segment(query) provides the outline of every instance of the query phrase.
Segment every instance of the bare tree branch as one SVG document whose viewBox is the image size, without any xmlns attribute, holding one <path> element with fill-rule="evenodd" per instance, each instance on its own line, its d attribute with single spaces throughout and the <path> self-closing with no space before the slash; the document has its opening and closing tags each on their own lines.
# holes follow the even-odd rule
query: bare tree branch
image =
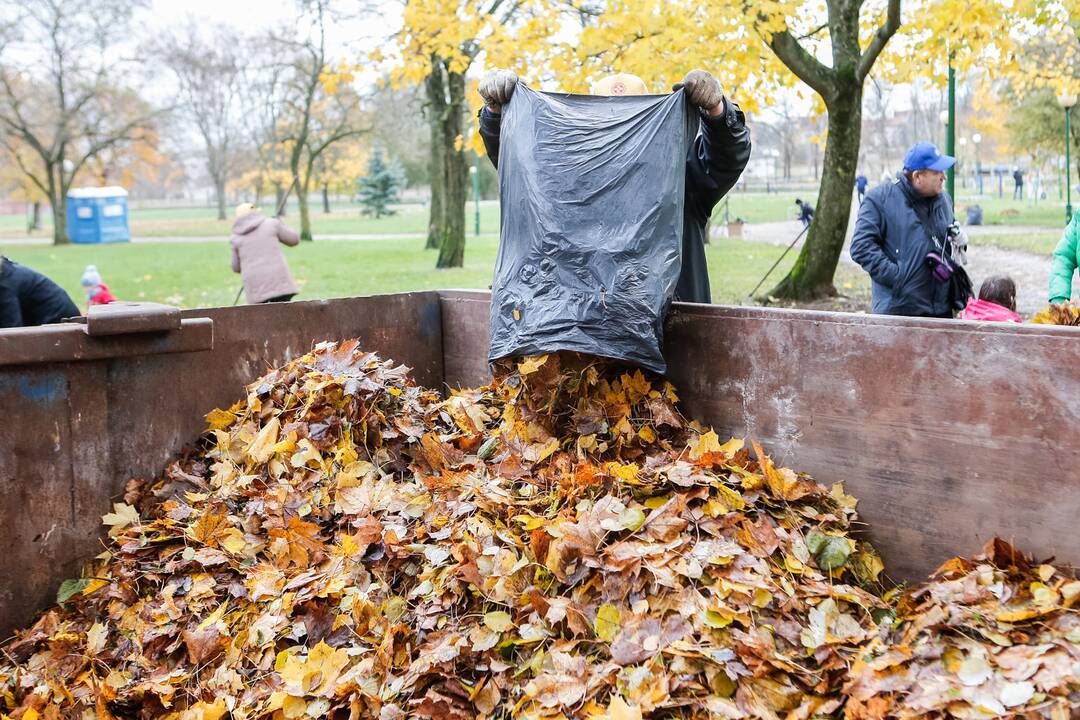
<svg viewBox="0 0 1080 720">
<path fill-rule="evenodd" d="M 834 71 L 819 61 L 804 48 L 787 30 L 773 34 L 768 40 L 768 44 L 777 56 L 797 77 L 808 85 L 826 100 L 832 96 L 834 89 Z"/>
<path fill-rule="evenodd" d="M 878 57 L 888 42 L 899 29 L 901 20 L 901 0 L 889 0 L 887 10 L 886 19 L 882 26 L 878 28 L 870 42 L 860 58 L 856 70 L 856 79 L 860 84 L 866 78 Z"/>
</svg>

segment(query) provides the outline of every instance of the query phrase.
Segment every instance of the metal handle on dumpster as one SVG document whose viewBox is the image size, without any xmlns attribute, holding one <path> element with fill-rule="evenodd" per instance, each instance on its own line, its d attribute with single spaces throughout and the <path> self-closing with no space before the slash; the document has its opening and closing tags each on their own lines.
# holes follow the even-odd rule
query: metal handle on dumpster
<svg viewBox="0 0 1080 720">
<path fill-rule="evenodd" d="M 88 315 L 59 324 L 0 331 L 0 366 L 107 359 L 117 357 L 206 351 L 213 349 L 213 320 L 205 317 L 183 318 L 180 308 L 154 303 L 118 302 L 89 308 Z"/>
<path fill-rule="evenodd" d="M 182 329 L 181 311 L 178 307 L 148 302 L 115 302 L 108 304 L 91 307 L 85 319 L 85 332 L 92 337 L 147 332 L 165 332 Z"/>
</svg>

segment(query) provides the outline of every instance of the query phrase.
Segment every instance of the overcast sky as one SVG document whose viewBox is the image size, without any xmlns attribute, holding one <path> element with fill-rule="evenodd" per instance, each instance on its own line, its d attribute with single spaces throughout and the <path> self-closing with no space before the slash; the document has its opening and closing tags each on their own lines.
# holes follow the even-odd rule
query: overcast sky
<svg viewBox="0 0 1080 720">
<path fill-rule="evenodd" d="M 289 26 L 296 18 L 296 0 L 186 0 L 182 4 L 171 0 L 152 0 L 149 23 L 154 29 L 161 30 L 171 25 L 185 22 L 191 16 L 201 23 L 218 24 L 240 28 L 251 34 L 274 27 Z M 377 4 L 382 20 L 375 23 L 370 17 L 364 20 L 350 20 L 329 23 L 327 27 L 327 41 L 332 54 L 336 56 L 349 57 L 358 49 L 372 47 L 384 41 L 392 31 L 391 21 L 399 15 L 403 3 L 392 0 L 380 0 Z M 363 3 L 359 0 L 345 0 L 334 5 L 343 9 L 360 8 Z"/>
</svg>

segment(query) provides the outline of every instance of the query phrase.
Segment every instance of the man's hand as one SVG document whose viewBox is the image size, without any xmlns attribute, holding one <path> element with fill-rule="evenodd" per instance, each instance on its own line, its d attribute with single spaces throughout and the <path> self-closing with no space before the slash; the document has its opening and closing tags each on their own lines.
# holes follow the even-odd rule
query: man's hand
<svg viewBox="0 0 1080 720">
<path fill-rule="evenodd" d="M 718 81 L 709 72 L 702 70 L 692 70 L 687 74 L 682 82 L 673 86 L 673 90 L 683 89 L 689 101 L 694 105 L 702 109 L 711 116 L 719 116 L 724 110 L 724 97 L 722 89 Z"/>
<path fill-rule="evenodd" d="M 507 104 L 511 98 L 518 82 L 518 78 L 515 73 L 507 70 L 493 70 L 485 74 L 479 83 L 478 91 L 490 111 L 496 113 L 501 112 L 501 106 Z"/>
</svg>

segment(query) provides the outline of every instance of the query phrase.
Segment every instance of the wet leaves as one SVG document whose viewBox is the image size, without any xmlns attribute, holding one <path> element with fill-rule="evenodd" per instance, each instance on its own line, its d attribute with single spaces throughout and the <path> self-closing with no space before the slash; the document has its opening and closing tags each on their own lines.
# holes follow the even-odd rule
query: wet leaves
<svg viewBox="0 0 1080 720">
<path fill-rule="evenodd" d="M 1031 322 L 1037 324 L 1042 324 L 1072 326 L 1080 325 L 1080 307 L 1070 301 L 1057 304 L 1052 304 L 1034 315 Z"/>
<path fill-rule="evenodd" d="M 943 565 L 929 582 L 906 591 L 898 598 L 898 618 L 860 651 L 843 692 L 849 696 L 845 713 L 851 720 L 903 717 L 1023 717 L 1074 718 L 1080 707 L 1080 621 L 1063 591 L 1077 583 L 1071 573 L 1047 564 L 1037 566 L 1002 540 L 990 541 L 981 555 L 970 560 L 957 558 Z"/>
<path fill-rule="evenodd" d="M 949 680 L 954 705 L 965 691 L 979 707 L 1025 708 L 1061 695 L 1075 638 L 1071 611 L 1080 587 L 1051 565 L 1033 566 L 1013 551 L 1008 571 L 984 570 L 990 563 L 957 560 L 945 570 L 948 582 L 986 575 L 989 584 L 902 595 L 894 608 L 879 596 L 883 565 L 871 547 L 850 535 L 856 499 L 773 463 L 756 443 L 727 440 L 683 420 L 670 384 L 591 358 L 554 354 L 505 364 L 488 387 L 455 390 L 445 398 L 410 383 L 406 371 L 348 343 L 322 345 L 249 385 L 245 400 L 207 416 L 208 429 L 197 445 L 151 482 L 136 482 L 106 520 L 111 530 L 107 553 L 87 566 L 84 578 L 64 586 L 64 607 L 53 608 L 6 646 L 0 664 L 0 714 L 11 717 L 236 718 L 504 719 L 807 718 L 840 714 L 849 688 L 851 717 L 886 717 L 918 692 L 927 709 L 947 685 L 895 674 L 929 666 Z M 972 593 L 991 592 L 974 616 L 962 609 Z M 1025 581 L 997 579 L 993 572 L 1022 573 Z M 1039 654 L 1015 653 L 1038 640 Z"/>
</svg>

